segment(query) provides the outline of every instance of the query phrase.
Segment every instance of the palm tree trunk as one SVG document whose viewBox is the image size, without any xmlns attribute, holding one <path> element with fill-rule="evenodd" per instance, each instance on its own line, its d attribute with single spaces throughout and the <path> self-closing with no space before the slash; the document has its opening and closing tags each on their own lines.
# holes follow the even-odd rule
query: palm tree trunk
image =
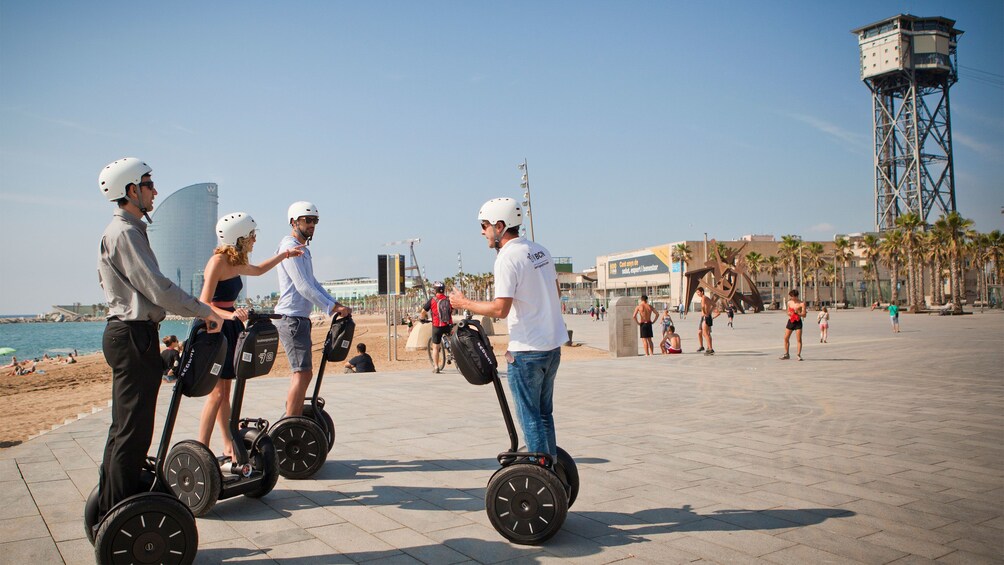
<svg viewBox="0 0 1004 565">
<path fill-rule="evenodd" d="M 883 296 L 881 289 L 880 282 L 878 261 L 873 261 L 873 274 L 876 290 L 878 303 L 882 303 L 884 301 Z"/>
<path fill-rule="evenodd" d="M 953 313 L 962 314 L 962 289 L 960 283 L 960 273 L 961 269 L 959 264 L 960 262 L 957 253 L 953 253 L 950 263 L 950 281 L 952 304 L 952 309 Z"/>
<path fill-rule="evenodd" d="M 895 262 L 890 265 L 890 304 L 898 304 L 899 297 L 898 286 L 899 267 L 898 263 Z"/>
<path fill-rule="evenodd" d="M 839 277 L 840 275 L 841 301 L 846 305 L 847 301 L 846 288 L 846 276 L 845 267 L 841 263 Z"/>
</svg>

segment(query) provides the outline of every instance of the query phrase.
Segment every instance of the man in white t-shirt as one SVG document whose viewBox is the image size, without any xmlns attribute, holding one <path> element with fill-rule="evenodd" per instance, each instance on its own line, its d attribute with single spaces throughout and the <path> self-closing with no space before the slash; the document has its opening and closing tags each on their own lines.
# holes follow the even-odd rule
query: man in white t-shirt
<svg viewBox="0 0 1004 565">
<path fill-rule="evenodd" d="M 505 355 L 508 365 L 508 380 L 515 404 L 517 417 L 529 452 L 550 454 L 552 461 L 558 456 L 553 415 L 553 398 L 554 382 L 560 361 L 562 344 L 567 340 L 567 332 L 561 313 L 560 298 L 555 267 L 549 252 L 538 244 L 519 236 L 519 227 L 523 220 L 521 206 L 513 198 L 496 198 L 485 203 L 477 215 L 489 247 L 498 252 L 494 267 L 495 297 L 491 302 L 469 300 L 456 288 L 450 295 L 451 305 L 457 309 L 465 309 L 475 314 L 507 319 L 510 339 L 509 348 Z"/>
</svg>

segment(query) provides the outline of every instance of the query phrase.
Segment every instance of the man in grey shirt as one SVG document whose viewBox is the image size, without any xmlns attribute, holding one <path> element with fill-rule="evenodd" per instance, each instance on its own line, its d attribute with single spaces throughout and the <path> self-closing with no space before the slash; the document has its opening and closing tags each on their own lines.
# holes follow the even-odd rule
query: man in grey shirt
<svg viewBox="0 0 1004 565">
<path fill-rule="evenodd" d="M 101 239 L 98 275 L 109 307 L 102 345 L 105 359 L 112 370 L 112 418 L 99 475 L 99 516 L 103 516 L 118 502 L 142 491 L 141 472 L 153 435 L 155 407 L 162 376 L 158 329 L 168 310 L 176 314 L 204 318 L 210 332 L 218 332 L 223 321 L 210 307 L 184 292 L 161 273 L 147 236 L 145 223 L 157 192 L 151 179 L 151 168 L 137 158 L 123 158 L 107 165 L 99 175 L 99 186 L 103 195 L 118 206 Z"/>
</svg>

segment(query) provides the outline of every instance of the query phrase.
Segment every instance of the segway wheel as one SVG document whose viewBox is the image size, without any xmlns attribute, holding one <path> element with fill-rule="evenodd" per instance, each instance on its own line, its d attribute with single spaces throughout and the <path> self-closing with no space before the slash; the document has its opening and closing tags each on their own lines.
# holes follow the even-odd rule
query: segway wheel
<svg viewBox="0 0 1004 565">
<path fill-rule="evenodd" d="M 97 525 L 100 519 L 99 512 L 98 499 L 99 485 L 95 485 L 85 502 L 84 513 L 84 523 L 85 533 L 89 542 L 94 546 L 95 536 L 94 526 Z"/>
<path fill-rule="evenodd" d="M 300 416 L 284 417 L 276 422 L 268 432 L 274 444 L 278 461 L 279 475 L 291 479 L 302 479 L 312 477 L 323 465 L 327 455 L 327 435 L 313 419 Z"/>
<path fill-rule="evenodd" d="M 114 507 L 102 521 L 95 539 L 95 558 L 97 563 L 193 563 L 198 547 L 198 535 L 195 519 L 188 507 L 172 495 L 158 492 L 145 492 L 126 499 Z"/>
<path fill-rule="evenodd" d="M 500 469 L 489 482 L 485 496 L 486 510 L 493 527 L 502 535 L 512 542 L 525 545 L 538 545 L 553 537 L 561 528 L 567 515 L 567 495 L 564 486 L 555 474 L 548 470 L 533 464 L 518 463 Z"/>
<path fill-rule="evenodd" d="M 579 476 L 574 459 L 564 450 L 560 447 L 557 447 L 557 459 L 554 468 L 559 477 L 567 486 L 566 491 L 568 495 L 568 508 L 570 509 L 576 500 L 579 489 Z"/>
<path fill-rule="evenodd" d="M 303 412 L 303 416 L 313 419 L 316 422 L 326 431 L 328 442 L 328 452 L 330 453 L 334 445 L 335 439 L 335 426 L 331 417 L 322 407 L 318 411 L 321 416 L 314 414 L 314 408 L 310 403 L 304 405 Z"/>
<path fill-rule="evenodd" d="M 89 542 L 94 546 L 95 540 L 96 528 L 101 518 L 99 510 L 99 484 L 95 485 L 85 501 L 84 520 L 85 533 Z M 156 478 L 154 471 L 150 468 L 144 467 L 140 474 L 141 486 L 144 492 L 150 490 Z"/>
<path fill-rule="evenodd" d="M 196 516 L 203 516 L 209 512 L 218 500 L 222 486 L 222 477 L 216 457 L 205 445 L 193 440 L 186 440 L 174 445 L 166 459 L 164 469 L 167 486 L 191 511 Z"/>
<path fill-rule="evenodd" d="M 271 492 L 276 484 L 279 476 L 276 451 L 271 438 L 262 430 L 255 428 L 243 428 L 240 433 L 245 449 L 249 452 L 250 463 L 253 469 L 262 472 L 262 481 L 259 488 L 245 493 L 246 497 L 259 498 Z M 257 439 L 257 445 L 254 444 Z"/>
</svg>

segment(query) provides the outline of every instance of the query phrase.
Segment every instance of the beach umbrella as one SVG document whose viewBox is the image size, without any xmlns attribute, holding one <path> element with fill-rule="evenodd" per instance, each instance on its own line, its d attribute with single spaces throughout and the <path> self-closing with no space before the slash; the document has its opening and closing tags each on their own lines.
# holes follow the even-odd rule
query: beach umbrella
<svg viewBox="0 0 1004 565">
<path fill-rule="evenodd" d="M 0 347 L 0 355 L 9 355 L 16 352 L 16 349 L 8 347 Z"/>
</svg>

